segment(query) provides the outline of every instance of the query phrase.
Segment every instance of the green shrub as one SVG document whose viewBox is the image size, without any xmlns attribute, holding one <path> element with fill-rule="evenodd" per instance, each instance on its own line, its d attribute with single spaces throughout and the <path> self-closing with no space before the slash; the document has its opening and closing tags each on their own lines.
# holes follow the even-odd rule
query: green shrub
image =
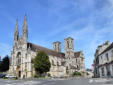
<svg viewBox="0 0 113 85">
<path fill-rule="evenodd" d="M 87 71 L 87 75 L 91 75 L 88 73 Z"/>
<path fill-rule="evenodd" d="M 35 73 L 34 78 L 38 78 L 40 77 L 36 74 Z"/>
<path fill-rule="evenodd" d="M 49 73 L 46 75 L 49 77 L 51 77 L 51 74 Z"/>
<path fill-rule="evenodd" d="M 86 72 L 82 71 L 83 74 L 86 74 L 84 73 Z"/>
<path fill-rule="evenodd" d="M 14 79 L 14 80 L 18 80 L 18 77 L 17 77 L 15 78 Z"/>
<path fill-rule="evenodd" d="M 72 75 L 73 76 L 81 76 L 81 73 L 76 71 L 77 72 L 73 72 Z"/>
</svg>

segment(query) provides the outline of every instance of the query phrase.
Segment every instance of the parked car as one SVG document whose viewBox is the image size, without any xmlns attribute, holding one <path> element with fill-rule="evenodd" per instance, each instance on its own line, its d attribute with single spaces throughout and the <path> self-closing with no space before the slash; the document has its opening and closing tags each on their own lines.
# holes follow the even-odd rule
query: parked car
<svg viewBox="0 0 113 85">
<path fill-rule="evenodd" d="M 5 78 L 6 74 L 0 74 L 0 78 Z"/>
<path fill-rule="evenodd" d="M 16 76 L 11 75 L 8 74 L 4 77 L 6 78 L 8 78 L 13 79 L 11 78 L 16 78 Z"/>
</svg>

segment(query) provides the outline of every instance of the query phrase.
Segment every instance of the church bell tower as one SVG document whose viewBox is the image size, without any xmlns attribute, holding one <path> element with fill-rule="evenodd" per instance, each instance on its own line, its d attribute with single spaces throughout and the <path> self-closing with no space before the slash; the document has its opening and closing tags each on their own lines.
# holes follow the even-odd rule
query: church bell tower
<svg viewBox="0 0 113 85">
<path fill-rule="evenodd" d="M 65 39 L 65 57 L 68 59 L 70 59 L 74 57 L 74 39 L 70 37 L 69 37 Z"/>
<path fill-rule="evenodd" d="M 53 49 L 57 52 L 61 52 L 61 42 L 57 41 L 58 42 L 54 42 L 53 45 Z"/>
</svg>

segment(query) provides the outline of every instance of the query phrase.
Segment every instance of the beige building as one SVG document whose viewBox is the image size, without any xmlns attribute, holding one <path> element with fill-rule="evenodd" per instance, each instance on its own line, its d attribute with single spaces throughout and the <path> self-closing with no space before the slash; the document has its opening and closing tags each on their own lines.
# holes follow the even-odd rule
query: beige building
<svg viewBox="0 0 113 85">
<path fill-rule="evenodd" d="M 113 77 L 113 43 L 111 43 L 108 41 L 103 44 L 99 46 L 98 47 L 96 51 L 95 56 L 94 65 L 95 63 L 94 73 L 95 77 Z"/>
<path fill-rule="evenodd" d="M 43 51 L 45 51 L 48 55 L 51 63 L 51 67 L 49 73 L 50 73 L 52 77 L 60 77 L 69 76 L 75 71 L 85 71 L 84 59 L 84 55 L 82 51 L 74 52 L 74 39 L 70 37 L 66 38 L 65 41 L 65 53 L 61 52 L 61 43 L 58 41 L 53 43 L 53 49 L 54 50 L 50 49 L 28 42 L 28 29 L 26 16 L 25 16 L 23 28 L 23 34 L 21 38 L 19 35 L 18 26 L 18 22 L 17 20 L 16 25 L 14 37 L 14 43 L 13 50 L 11 54 L 11 63 L 9 73 L 14 75 L 20 78 L 25 78 L 34 77 L 32 76 L 36 73 L 35 72 L 32 61 L 38 52 L 42 50 Z"/>
</svg>

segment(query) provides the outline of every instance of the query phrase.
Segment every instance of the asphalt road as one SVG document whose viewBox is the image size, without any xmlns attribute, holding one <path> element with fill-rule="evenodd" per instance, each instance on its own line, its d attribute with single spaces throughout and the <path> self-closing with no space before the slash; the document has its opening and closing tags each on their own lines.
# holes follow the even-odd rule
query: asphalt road
<svg viewBox="0 0 113 85">
<path fill-rule="evenodd" d="M 113 85 L 113 79 L 92 79 L 82 78 L 79 78 L 75 79 L 38 79 L 30 80 L 32 79 L 26 80 L 6 80 L 0 79 L 0 85 Z"/>
</svg>

